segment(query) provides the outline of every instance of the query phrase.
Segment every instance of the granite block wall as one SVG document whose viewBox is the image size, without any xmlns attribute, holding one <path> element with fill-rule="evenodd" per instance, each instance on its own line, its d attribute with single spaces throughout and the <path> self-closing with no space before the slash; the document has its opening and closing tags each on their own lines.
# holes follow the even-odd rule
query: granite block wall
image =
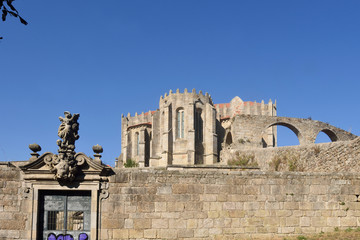
<svg viewBox="0 0 360 240">
<path fill-rule="evenodd" d="M 108 198 L 102 202 L 101 225 L 101 239 L 245 239 L 249 238 L 270 239 L 290 234 L 302 234 L 333 231 L 335 227 L 344 228 L 360 226 L 360 175 L 335 173 L 330 174 L 316 173 L 297 173 L 289 172 L 285 173 L 253 171 L 208 171 L 204 170 L 180 171 L 127 169 L 118 171 L 111 179 Z"/>
<path fill-rule="evenodd" d="M 337 227 L 341 229 L 360 227 L 360 174 L 356 173 L 277 172 L 253 170 L 197 169 L 174 170 L 143 168 L 115 169 L 115 174 L 109 178 L 108 197 L 99 201 L 98 208 L 99 223 L 98 230 L 98 239 L 261 239 L 283 239 L 283 236 L 332 231 Z M 33 191 L 29 189 L 30 193 L 24 193 L 21 171 L 16 166 L 0 165 L 0 239 L 30 239 L 31 227 L 32 212 Z"/>
<path fill-rule="evenodd" d="M 10 163 L 2 163 L 0 166 L 0 240 L 7 239 L 29 239 L 27 234 L 30 229 L 30 222 L 28 221 L 30 217 L 28 213 L 27 208 L 26 202 L 23 198 L 22 191 L 23 190 L 22 185 L 20 173 L 19 169 L 15 166 Z"/>
</svg>

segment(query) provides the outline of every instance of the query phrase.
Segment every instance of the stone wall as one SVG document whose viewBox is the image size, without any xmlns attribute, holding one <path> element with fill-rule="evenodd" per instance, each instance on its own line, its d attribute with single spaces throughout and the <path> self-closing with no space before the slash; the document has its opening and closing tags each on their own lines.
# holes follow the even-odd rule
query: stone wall
<svg viewBox="0 0 360 240">
<path fill-rule="evenodd" d="M 125 169 L 116 171 L 116 175 L 111 177 L 109 192 L 109 198 L 103 201 L 101 205 L 101 239 L 126 239 L 131 238 L 144 239 L 241 239 L 249 237 L 253 238 L 270 239 L 291 234 L 303 234 L 333 231 L 335 227 L 344 228 L 360 226 L 360 175 L 335 173 L 328 174 L 318 173 L 297 173 L 289 172 L 285 173 L 253 171 L 212 171 L 208 170 L 176 171 L 145 169 Z"/>
<path fill-rule="evenodd" d="M 20 170 L 10 163 L 0 162 L 0 240 L 5 239 L 30 239 L 27 235 L 30 229 L 30 221 L 29 223 L 30 216 L 26 213 L 28 209 L 22 195 L 22 184 L 20 176 Z"/>
<path fill-rule="evenodd" d="M 333 231 L 337 226 L 341 229 L 360 227 L 360 175 L 356 173 L 320 173 L 278 172 L 231 169 L 199 169 L 195 167 L 178 171 L 145 168 L 123 169 L 115 169 L 115 174 L 110 177 L 108 198 L 99 201 L 98 212 L 100 217 L 98 229 L 99 239 L 248 239 L 282 239 L 284 235 L 315 233 Z M 0 239 L 30 239 L 32 216 L 37 213 L 31 213 L 33 194 L 32 190 L 25 194 L 20 169 L 11 165 L 0 165 Z M 56 181 L 49 183 L 49 189 L 53 188 Z"/>
<path fill-rule="evenodd" d="M 307 172 L 360 172 L 359 158 L 360 154 L 360 139 L 359 137 L 353 140 L 314 144 L 271 148 L 236 150 L 225 150 L 223 154 L 222 159 L 225 164 L 229 160 L 234 159 L 235 152 L 239 152 L 242 155 L 251 155 L 255 156 L 255 160 L 259 165 L 260 169 L 265 171 L 274 170 L 274 161 L 280 158 L 282 162 L 279 167 L 278 171 L 290 171 L 288 170 Z M 296 165 L 294 169 L 289 169 L 290 161 L 292 161 Z"/>
</svg>

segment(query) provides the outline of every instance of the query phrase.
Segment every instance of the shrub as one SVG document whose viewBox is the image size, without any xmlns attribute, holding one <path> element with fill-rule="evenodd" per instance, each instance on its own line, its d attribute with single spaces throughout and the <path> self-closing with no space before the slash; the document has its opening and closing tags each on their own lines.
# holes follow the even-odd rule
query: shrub
<svg viewBox="0 0 360 240">
<path fill-rule="evenodd" d="M 320 146 L 314 146 L 313 148 L 315 156 L 318 156 L 320 152 L 321 151 Z"/>
<path fill-rule="evenodd" d="M 236 166 L 240 166 L 257 167 L 258 165 L 258 164 L 255 159 L 255 155 L 251 154 L 245 154 L 237 152 L 235 154 L 235 158 L 231 160 L 228 161 L 228 165 Z"/>
<path fill-rule="evenodd" d="M 128 158 L 124 164 L 124 167 L 127 168 L 139 167 L 138 166 L 139 164 L 133 160 L 129 158 L 129 160 Z"/>
<path fill-rule="evenodd" d="M 270 163 L 270 166 L 274 168 L 275 171 L 279 171 L 279 169 L 281 162 L 281 158 L 279 157 L 274 157 Z"/>
<path fill-rule="evenodd" d="M 269 164 L 269 166 L 273 168 L 276 171 L 278 171 L 282 169 L 290 171 L 302 171 L 302 169 L 300 165 L 299 166 L 299 161 L 300 157 L 299 153 L 294 153 L 287 151 L 278 154 L 274 156 Z"/>
</svg>

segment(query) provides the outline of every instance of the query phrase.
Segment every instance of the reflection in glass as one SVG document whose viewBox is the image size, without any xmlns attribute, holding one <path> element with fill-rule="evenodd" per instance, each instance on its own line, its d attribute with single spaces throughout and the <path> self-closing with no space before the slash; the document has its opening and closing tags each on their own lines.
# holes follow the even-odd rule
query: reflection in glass
<svg viewBox="0 0 360 240">
<path fill-rule="evenodd" d="M 60 230 L 64 229 L 64 212 L 62 211 L 48 211 L 48 222 L 47 229 L 50 230 Z"/>
<path fill-rule="evenodd" d="M 84 230 L 84 212 L 82 211 L 68 211 L 67 216 L 67 230 Z"/>
</svg>

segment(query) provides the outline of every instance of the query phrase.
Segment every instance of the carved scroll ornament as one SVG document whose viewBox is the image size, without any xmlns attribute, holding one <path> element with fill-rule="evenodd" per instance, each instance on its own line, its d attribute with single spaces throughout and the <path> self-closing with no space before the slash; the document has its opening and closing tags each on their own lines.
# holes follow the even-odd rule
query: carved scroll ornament
<svg viewBox="0 0 360 240">
<path fill-rule="evenodd" d="M 58 130 L 58 135 L 61 139 L 57 140 L 57 144 L 59 147 L 58 151 L 58 155 L 55 154 L 51 156 L 49 155 L 44 158 L 45 163 L 49 166 L 51 171 L 55 174 L 55 179 L 62 181 L 68 181 L 70 182 L 74 180 L 78 167 L 84 163 L 84 159 L 76 159 L 75 156 L 76 152 L 74 151 L 75 147 L 75 142 L 79 137 L 78 132 L 79 128 L 79 124 L 77 121 L 79 117 L 79 114 L 72 115 L 71 112 L 64 112 L 65 117 L 59 117 L 61 123 Z"/>
</svg>

